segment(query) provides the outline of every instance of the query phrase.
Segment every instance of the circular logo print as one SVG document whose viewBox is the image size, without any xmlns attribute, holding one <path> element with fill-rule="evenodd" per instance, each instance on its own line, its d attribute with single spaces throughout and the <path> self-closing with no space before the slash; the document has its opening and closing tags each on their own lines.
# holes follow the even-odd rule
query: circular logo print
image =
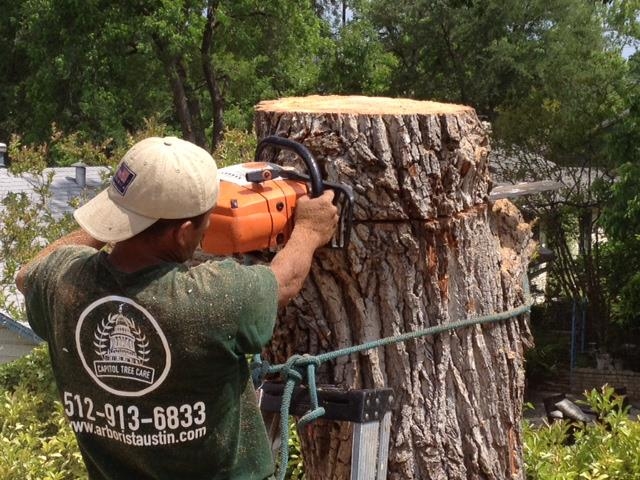
<svg viewBox="0 0 640 480">
<path fill-rule="evenodd" d="M 147 310 L 129 298 L 117 296 L 107 296 L 92 303 L 82 313 L 76 328 L 76 346 L 85 369 L 96 383 L 108 392 L 118 395 L 134 397 L 143 395 L 152 391 L 162 384 L 169 372 L 171 364 L 171 355 L 166 337 L 155 320 Z"/>
</svg>

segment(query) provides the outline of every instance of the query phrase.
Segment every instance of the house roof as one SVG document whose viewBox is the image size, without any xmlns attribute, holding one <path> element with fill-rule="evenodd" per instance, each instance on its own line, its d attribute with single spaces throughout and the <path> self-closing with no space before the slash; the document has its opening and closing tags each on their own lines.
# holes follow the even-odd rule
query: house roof
<svg viewBox="0 0 640 480">
<path fill-rule="evenodd" d="M 585 189 L 590 187 L 595 180 L 611 175 L 601 168 L 592 167 L 587 163 L 581 166 L 561 166 L 537 154 L 524 152 L 507 152 L 498 148 L 491 151 L 489 155 L 490 167 L 495 184 L 513 184 L 520 182 L 548 181 L 562 183 L 567 189 Z"/>
<path fill-rule="evenodd" d="M 45 169 L 43 173 L 47 175 L 52 171 L 53 175 L 51 186 L 51 197 L 49 201 L 52 214 L 57 218 L 73 210 L 68 203 L 75 198 L 84 196 L 91 197 L 104 187 L 103 175 L 109 171 L 106 167 L 85 166 L 85 188 L 79 183 L 81 176 L 76 180 L 76 167 L 71 167 L 58 167 Z M 4 199 L 9 193 L 17 193 L 24 192 L 34 199 L 37 195 L 34 187 L 40 183 L 36 177 L 30 174 L 14 175 L 4 168 L 0 168 L 0 199 Z"/>
<path fill-rule="evenodd" d="M 37 345 L 43 341 L 40 337 L 33 332 L 29 327 L 23 324 L 12 319 L 4 314 L 0 312 L 0 328 L 6 328 L 11 331 L 15 333 L 22 338 L 27 341 L 32 343 L 33 345 Z"/>
</svg>

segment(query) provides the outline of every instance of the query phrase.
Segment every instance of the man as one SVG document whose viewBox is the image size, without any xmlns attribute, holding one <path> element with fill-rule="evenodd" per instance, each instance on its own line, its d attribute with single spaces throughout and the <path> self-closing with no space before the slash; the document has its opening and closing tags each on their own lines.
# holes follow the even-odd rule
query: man
<svg viewBox="0 0 640 480">
<path fill-rule="evenodd" d="M 338 218 L 331 191 L 316 199 L 301 197 L 296 206 L 295 226 L 290 239 L 269 266 L 241 266 L 231 260 L 188 266 L 183 263 L 191 258 L 209 224 L 209 215 L 216 202 L 219 185 L 215 162 L 208 152 L 188 142 L 172 138 L 147 138 L 132 147 L 121 160 L 108 188 L 73 214 L 82 228 L 56 241 L 20 270 L 15 281 L 26 298 L 28 319 L 35 332 L 48 342 L 51 361 L 65 411 L 74 431 L 91 480 L 160 479 L 262 479 L 271 476 L 274 469 L 266 434 L 250 379 L 246 354 L 259 352 L 271 337 L 278 305 L 285 305 L 301 288 L 316 249 L 331 240 Z M 109 253 L 100 250 L 106 243 L 114 244 Z"/>
</svg>

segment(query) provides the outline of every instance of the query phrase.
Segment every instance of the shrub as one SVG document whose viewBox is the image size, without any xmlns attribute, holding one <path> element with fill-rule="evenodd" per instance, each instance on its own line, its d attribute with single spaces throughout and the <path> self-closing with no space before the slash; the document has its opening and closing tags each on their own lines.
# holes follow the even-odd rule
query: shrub
<svg viewBox="0 0 640 480">
<path fill-rule="evenodd" d="M 37 348 L 29 355 L 8 364 L 0 365 L 0 447 L 2 451 L 0 458 L 0 477 L 4 480 L 75 480 L 87 478 L 86 471 L 79 452 L 75 438 L 64 416 L 62 405 L 57 399 L 56 389 L 49 361 L 47 347 L 44 345 Z"/>
<path fill-rule="evenodd" d="M 239 163 L 251 162 L 255 159 L 253 157 L 257 144 L 257 140 L 253 134 L 240 130 L 226 130 L 224 134 L 224 139 L 218 147 L 212 154 L 219 168 Z"/>
<path fill-rule="evenodd" d="M 629 418 L 628 408 L 623 407 L 623 397 L 615 396 L 613 388 L 606 386 L 600 391 L 593 390 L 585 393 L 586 403 L 598 417 L 598 421 L 585 425 L 575 425 L 565 421 L 557 422 L 536 429 L 529 421 L 524 420 L 524 458 L 528 480 L 569 480 L 573 479 L 590 480 L 627 480 L 640 478 L 640 423 Z"/>
<path fill-rule="evenodd" d="M 300 438 L 296 426 L 296 420 L 290 417 L 289 428 L 289 438 L 288 440 L 289 454 L 286 477 L 285 478 L 292 480 L 304 480 L 305 476 L 304 465 L 301 448 Z"/>
</svg>

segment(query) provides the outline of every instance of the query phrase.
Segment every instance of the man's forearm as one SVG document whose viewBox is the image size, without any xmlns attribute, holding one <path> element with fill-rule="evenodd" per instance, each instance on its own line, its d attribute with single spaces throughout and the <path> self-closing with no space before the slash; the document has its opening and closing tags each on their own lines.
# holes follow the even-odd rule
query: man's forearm
<svg viewBox="0 0 640 480">
<path fill-rule="evenodd" d="M 278 282 L 278 302 L 279 306 L 285 306 L 300 291 L 305 280 L 310 270 L 314 252 L 318 241 L 310 237 L 312 233 L 301 230 L 294 230 L 289 240 L 281 251 L 278 252 L 271 262 L 270 267 L 274 273 Z"/>
<path fill-rule="evenodd" d="M 24 284 L 26 273 L 31 265 L 42 258 L 47 256 L 59 248 L 68 245 L 83 245 L 92 247 L 100 250 L 106 243 L 97 240 L 92 237 L 82 229 L 77 229 L 52 243 L 39 252 L 35 257 L 22 267 L 16 276 L 16 285 L 19 291 L 24 294 Z"/>
</svg>

